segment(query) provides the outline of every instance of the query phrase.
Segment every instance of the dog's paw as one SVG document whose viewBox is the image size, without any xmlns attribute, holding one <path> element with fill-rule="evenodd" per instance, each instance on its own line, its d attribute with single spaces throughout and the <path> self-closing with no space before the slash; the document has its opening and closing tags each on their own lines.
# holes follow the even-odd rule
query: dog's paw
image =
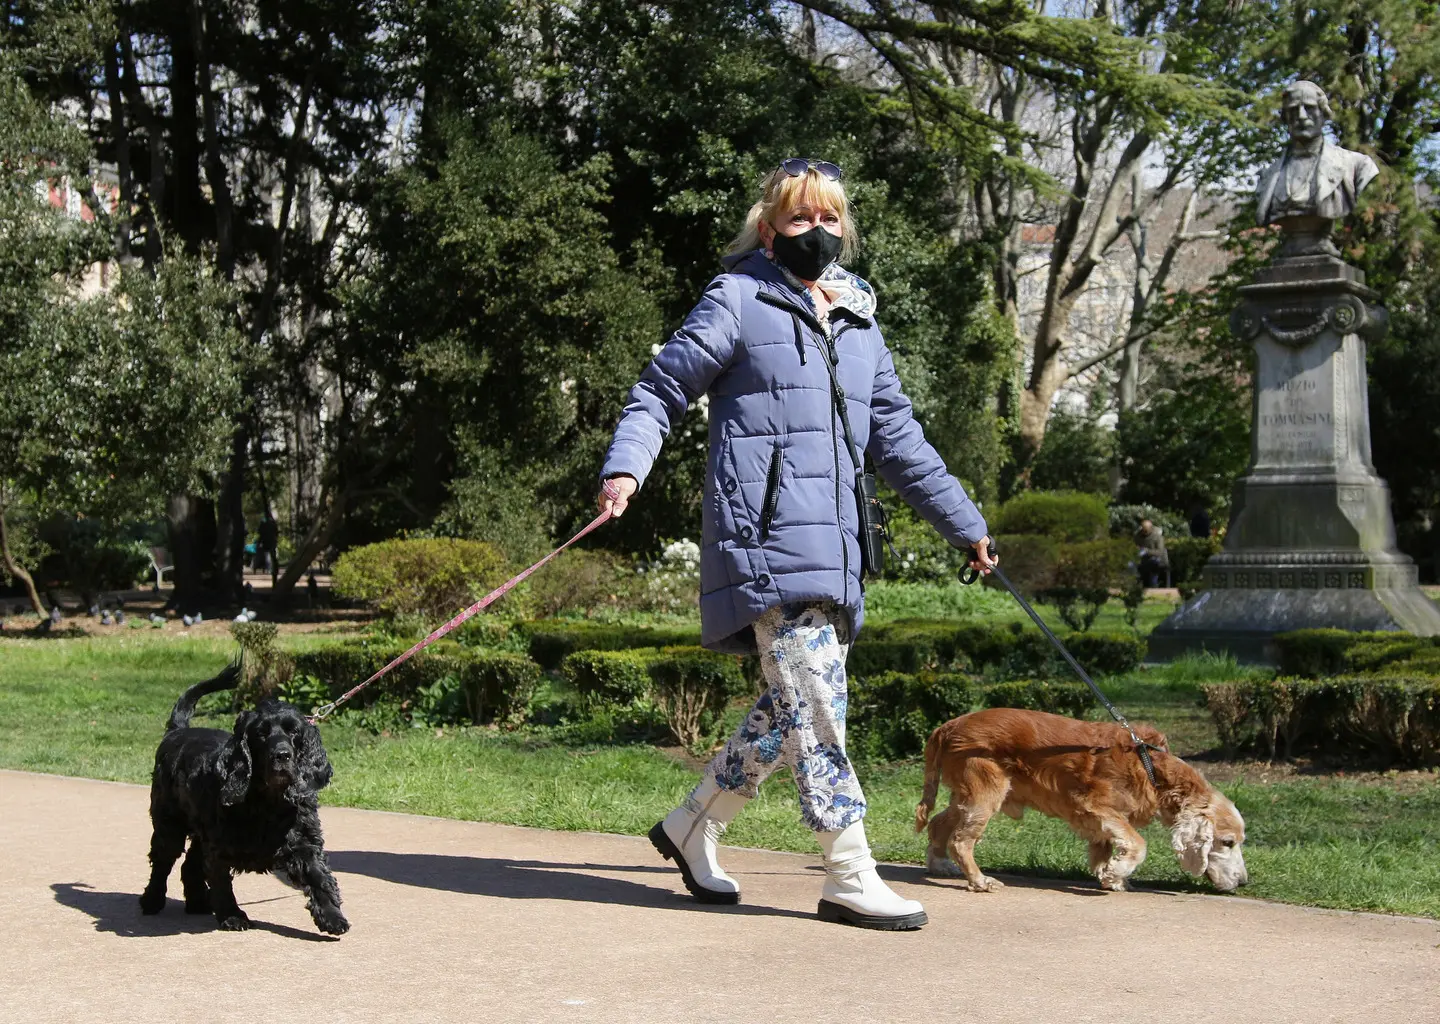
<svg viewBox="0 0 1440 1024">
<path fill-rule="evenodd" d="M 164 892 L 157 893 L 147 890 L 138 898 L 142 913 L 147 916 L 159 914 L 164 909 L 166 902 L 166 896 Z"/>
<path fill-rule="evenodd" d="M 248 930 L 252 923 L 245 913 L 237 909 L 235 912 L 219 920 L 219 929 L 230 931 L 241 931 Z"/>
<path fill-rule="evenodd" d="M 969 889 L 974 892 L 997 892 L 1005 887 L 1004 883 L 991 877 L 982 875 L 979 882 L 969 882 Z"/>
<path fill-rule="evenodd" d="M 344 935 L 350 928 L 350 924 L 343 914 L 337 910 L 317 913 L 312 915 L 318 929 L 326 934 L 337 935 Z"/>
<path fill-rule="evenodd" d="M 1103 875 L 1099 877 L 1099 883 L 1102 889 L 1115 892 L 1123 892 L 1129 890 L 1129 885 L 1126 878 L 1108 875 Z"/>
<path fill-rule="evenodd" d="M 941 857 L 929 852 L 926 861 L 926 873 L 931 876 L 953 878 L 963 877 L 963 871 L 957 863 L 948 857 Z"/>
</svg>

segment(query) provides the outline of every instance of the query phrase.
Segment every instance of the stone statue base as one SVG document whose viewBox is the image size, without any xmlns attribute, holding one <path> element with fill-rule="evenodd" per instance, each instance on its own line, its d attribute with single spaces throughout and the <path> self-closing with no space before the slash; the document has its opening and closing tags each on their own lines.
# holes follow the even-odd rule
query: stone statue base
<svg viewBox="0 0 1440 1024">
<path fill-rule="evenodd" d="M 1251 466 L 1237 483 L 1224 550 L 1206 562 L 1202 589 L 1150 635 L 1150 657 L 1161 661 L 1193 649 L 1226 650 L 1248 662 L 1273 662 L 1272 636 L 1289 630 L 1327 627 L 1354 630 L 1401 630 L 1421 635 L 1440 635 L 1440 608 L 1421 592 L 1412 560 L 1396 550 L 1388 489 L 1371 462 L 1365 363 L 1365 342 L 1383 336 L 1387 319 L 1359 270 L 1334 257 L 1318 254 L 1277 259 L 1241 291 L 1244 301 L 1231 317 L 1236 336 L 1253 342 L 1257 353 Z"/>
</svg>

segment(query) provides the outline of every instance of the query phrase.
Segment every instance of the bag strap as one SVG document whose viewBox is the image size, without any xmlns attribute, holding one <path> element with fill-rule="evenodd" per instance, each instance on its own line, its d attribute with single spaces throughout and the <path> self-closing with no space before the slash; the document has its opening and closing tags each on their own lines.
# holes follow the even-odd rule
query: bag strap
<svg viewBox="0 0 1440 1024">
<path fill-rule="evenodd" d="M 828 372 L 831 383 L 832 399 L 838 411 L 847 446 L 858 477 L 864 473 L 864 463 L 854 440 L 848 416 L 846 399 L 839 383 L 835 364 L 829 350 L 828 339 L 821 339 L 818 347 Z M 803 344 L 799 315 L 792 314 L 797 338 L 797 344 Z"/>
</svg>

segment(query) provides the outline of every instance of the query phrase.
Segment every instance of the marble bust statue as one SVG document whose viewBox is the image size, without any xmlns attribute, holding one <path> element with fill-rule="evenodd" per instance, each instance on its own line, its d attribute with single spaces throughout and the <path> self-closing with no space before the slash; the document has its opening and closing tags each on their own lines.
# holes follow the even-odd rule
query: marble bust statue
<svg viewBox="0 0 1440 1024">
<path fill-rule="evenodd" d="M 1360 192 L 1379 174 L 1371 157 L 1335 145 L 1324 138 L 1323 127 L 1332 114 L 1326 95 L 1314 82 L 1296 81 L 1283 90 L 1281 113 L 1290 135 L 1285 153 L 1261 174 L 1257 187 L 1257 218 L 1261 226 L 1278 222 L 1290 237 L 1280 255 L 1338 254 L 1328 240 L 1332 222 L 1354 211 Z"/>
</svg>

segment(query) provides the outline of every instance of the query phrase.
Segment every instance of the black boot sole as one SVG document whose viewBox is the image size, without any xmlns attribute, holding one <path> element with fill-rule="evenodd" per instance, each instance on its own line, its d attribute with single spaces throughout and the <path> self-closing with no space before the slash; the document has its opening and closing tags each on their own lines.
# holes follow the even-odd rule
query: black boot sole
<svg viewBox="0 0 1440 1024">
<path fill-rule="evenodd" d="M 686 888 L 697 900 L 703 903 L 719 905 L 732 905 L 740 903 L 740 893 L 718 892 L 704 888 L 697 883 L 685 858 L 665 832 L 662 822 L 656 824 L 647 835 L 656 850 L 664 859 L 674 861 L 681 873 Z"/>
<path fill-rule="evenodd" d="M 928 923 L 928 917 L 924 911 L 915 914 L 898 917 L 889 917 L 863 914 L 836 903 L 822 899 L 818 904 L 817 915 L 821 921 L 849 924 L 856 927 L 878 930 L 906 931 L 919 929 Z"/>
</svg>

